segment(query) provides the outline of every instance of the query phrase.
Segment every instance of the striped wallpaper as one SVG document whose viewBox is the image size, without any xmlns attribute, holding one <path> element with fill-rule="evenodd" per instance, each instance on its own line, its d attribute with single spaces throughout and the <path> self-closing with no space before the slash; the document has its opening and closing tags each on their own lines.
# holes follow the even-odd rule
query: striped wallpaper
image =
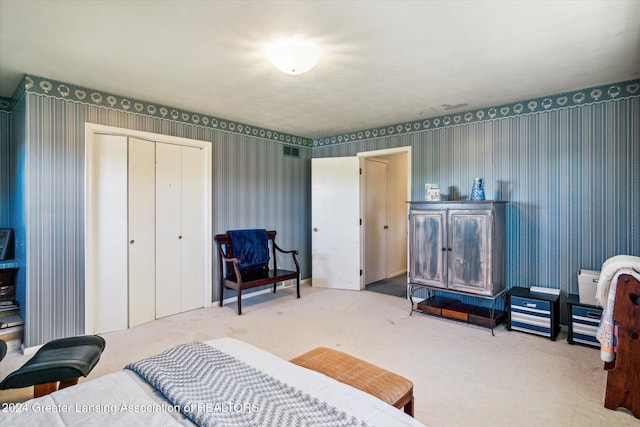
<svg viewBox="0 0 640 427">
<path fill-rule="evenodd" d="M 10 144 L 13 125 L 12 114 L 8 111 L 0 110 L 0 228 L 7 228 L 11 222 L 10 218 L 11 206 L 10 191 L 12 187 L 12 162 L 8 161 L 12 157 Z"/>
<path fill-rule="evenodd" d="M 299 147 L 300 158 L 282 156 L 283 146 L 280 142 L 135 113 L 79 103 L 27 91 L 12 113 L 16 116 L 25 115 L 24 135 L 16 138 L 16 144 L 25 150 L 26 163 L 20 185 L 24 184 L 24 207 L 26 226 L 16 232 L 27 251 L 19 260 L 27 294 L 19 299 L 25 321 L 24 345 L 28 347 L 41 344 L 55 338 L 84 333 L 84 143 L 86 122 L 207 141 L 213 143 L 213 233 L 220 233 L 229 229 L 254 227 L 276 229 L 278 233 L 277 241 L 282 248 L 299 249 L 302 278 L 310 277 L 310 240 L 305 231 L 309 228 L 308 208 L 309 201 L 311 147 Z M 213 300 L 219 299 L 215 279 L 218 275 L 216 262 L 212 262 Z M 280 262 L 287 269 L 289 260 Z M 14 228 L 22 228 L 14 222 Z"/>
<path fill-rule="evenodd" d="M 640 255 L 640 97 L 629 98 L 519 116 L 484 121 L 438 129 L 314 148 L 313 157 L 348 156 L 358 152 L 403 146 L 412 146 L 412 196 L 414 200 L 424 200 L 424 183 L 439 183 L 442 198 L 463 199 L 468 198 L 474 177 L 484 177 L 487 199 L 507 200 L 507 287 L 536 285 L 562 289 L 562 302 L 568 293 L 578 293 L 576 270 L 583 268 L 599 270 L 602 262 L 613 255 L 624 254 Z M 464 302 L 484 303 L 467 297 Z"/>
<path fill-rule="evenodd" d="M 125 108 L 57 96 L 39 79 L 29 90 L 26 78 L 14 97 L 13 113 L 0 113 L 0 220 L 11 222 L 17 233 L 21 277 L 28 294 L 19 296 L 26 322 L 25 347 L 34 346 L 55 338 L 84 332 L 84 199 L 84 122 L 88 122 L 207 141 L 213 143 L 213 233 L 235 228 L 260 227 L 278 230 L 280 246 L 299 250 L 303 278 L 311 277 L 310 194 L 311 157 L 353 156 L 358 152 L 404 146 L 412 146 L 412 198 L 423 199 L 424 182 L 439 183 L 443 196 L 467 197 L 474 177 L 485 177 L 487 198 L 508 200 L 507 275 L 508 286 L 540 285 L 560 288 L 564 294 L 577 291 L 576 269 L 581 268 L 598 269 L 605 258 L 622 253 L 640 255 L 640 125 L 640 95 L 600 99 L 594 102 L 500 117 L 487 110 L 487 115 L 432 128 L 414 128 L 390 135 L 363 131 L 347 141 L 337 138 L 324 145 L 291 136 L 300 150 L 300 158 L 283 157 L 281 136 L 268 138 L 250 128 L 221 129 L 195 122 L 193 115 L 175 120 Z M 7 189 L 7 167 L 13 168 L 17 181 Z M 75 86 L 55 81 L 64 93 L 75 93 Z M 217 264 L 213 262 L 214 300 L 218 298 L 215 282 Z"/>
</svg>

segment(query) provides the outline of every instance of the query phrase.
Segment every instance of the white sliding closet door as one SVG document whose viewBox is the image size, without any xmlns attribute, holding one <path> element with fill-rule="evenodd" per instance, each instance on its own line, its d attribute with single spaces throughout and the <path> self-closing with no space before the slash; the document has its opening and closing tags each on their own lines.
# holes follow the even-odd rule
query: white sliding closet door
<svg viewBox="0 0 640 427">
<path fill-rule="evenodd" d="M 204 264 L 205 266 L 203 241 L 204 229 L 204 173 L 203 150 L 199 148 L 182 146 L 182 217 L 181 264 L 182 268 L 181 283 L 182 311 L 203 307 Z"/>
<path fill-rule="evenodd" d="M 155 319 L 156 300 L 155 296 L 156 278 L 155 254 L 156 246 L 155 209 L 155 142 L 134 138 L 129 138 L 129 162 L 128 166 L 129 188 L 128 196 L 129 210 L 129 288 L 128 292 L 129 310 L 129 327 L 133 327 Z"/>
<path fill-rule="evenodd" d="M 127 298 L 127 267 L 128 263 L 127 220 L 128 216 L 126 195 L 127 191 L 127 137 L 121 136 L 96 134 L 92 148 L 94 154 L 91 169 L 94 178 L 90 190 L 92 216 L 88 225 L 94 238 L 94 245 L 88 248 L 86 252 L 88 271 L 87 282 L 92 285 L 94 306 L 92 319 L 95 333 L 108 332 L 127 328 Z"/>
<path fill-rule="evenodd" d="M 200 148 L 157 143 L 156 149 L 156 318 L 163 317 L 203 306 L 203 290 L 204 274 L 203 265 L 204 250 L 202 241 L 204 213 L 204 171 L 203 152 Z"/>
<path fill-rule="evenodd" d="M 92 334 L 126 329 L 163 317 L 209 305 L 211 297 L 211 211 L 211 145 L 194 140 L 87 124 L 86 162 L 85 247 L 85 333 Z"/>
<path fill-rule="evenodd" d="M 156 264 L 156 318 L 164 317 L 181 312 L 181 247 L 180 242 L 182 234 L 181 171 L 181 147 L 177 145 L 163 144 L 156 144 Z"/>
</svg>

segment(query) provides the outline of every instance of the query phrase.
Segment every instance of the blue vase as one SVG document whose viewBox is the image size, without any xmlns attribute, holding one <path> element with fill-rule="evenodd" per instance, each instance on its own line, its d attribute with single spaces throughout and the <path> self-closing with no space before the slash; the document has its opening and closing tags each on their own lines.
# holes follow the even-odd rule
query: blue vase
<svg viewBox="0 0 640 427">
<path fill-rule="evenodd" d="M 483 178 L 475 178 L 473 182 L 472 191 L 471 190 L 470 200 L 485 200 L 484 182 Z"/>
</svg>

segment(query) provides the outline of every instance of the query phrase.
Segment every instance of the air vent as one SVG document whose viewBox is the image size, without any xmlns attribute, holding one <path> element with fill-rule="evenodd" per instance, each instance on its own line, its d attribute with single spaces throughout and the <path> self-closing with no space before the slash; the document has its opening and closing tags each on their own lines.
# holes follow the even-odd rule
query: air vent
<svg viewBox="0 0 640 427">
<path fill-rule="evenodd" d="M 284 156 L 293 157 L 299 157 L 299 148 L 288 146 L 284 145 L 286 146 L 283 146 L 283 154 Z"/>
</svg>

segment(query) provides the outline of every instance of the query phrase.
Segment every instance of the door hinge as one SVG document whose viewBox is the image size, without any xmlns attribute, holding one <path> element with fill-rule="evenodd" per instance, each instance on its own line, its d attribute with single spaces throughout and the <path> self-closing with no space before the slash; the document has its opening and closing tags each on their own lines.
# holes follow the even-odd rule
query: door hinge
<svg viewBox="0 0 640 427">
<path fill-rule="evenodd" d="M 359 168 L 359 174 L 362 175 L 363 173 L 362 168 Z"/>
<path fill-rule="evenodd" d="M 360 218 L 359 221 L 359 225 L 362 225 L 362 218 Z"/>
<path fill-rule="evenodd" d="M 360 276 L 364 275 L 363 274 L 363 270 L 361 268 L 360 270 Z"/>
</svg>

